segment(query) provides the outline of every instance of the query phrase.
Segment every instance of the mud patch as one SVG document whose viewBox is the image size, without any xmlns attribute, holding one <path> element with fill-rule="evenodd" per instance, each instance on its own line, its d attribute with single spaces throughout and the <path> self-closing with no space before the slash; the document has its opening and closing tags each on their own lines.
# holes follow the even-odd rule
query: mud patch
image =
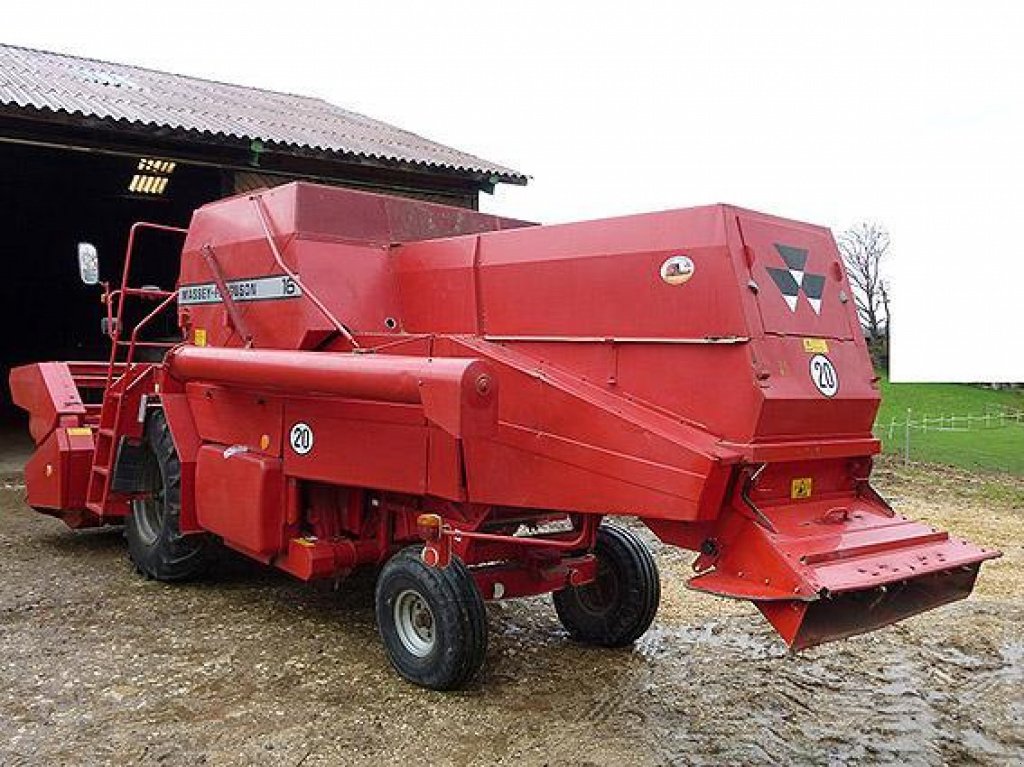
<svg viewBox="0 0 1024 767">
<path fill-rule="evenodd" d="M 870 635 L 790 656 L 754 609 L 685 590 L 689 556 L 658 548 L 666 594 L 655 627 L 629 651 L 585 649 L 568 641 L 545 597 L 489 606 L 491 641 L 485 675 L 472 689 L 449 695 L 412 688 L 391 673 L 377 638 L 372 609 L 372 573 L 341 585 L 309 587 L 241 560 L 228 559 L 207 583 L 173 587 L 142 580 L 129 568 L 119 530 L 76 533 L 25 508 L 15 482 L 0 493 L 0 764 L 413 764 L 429 759 L 439 764 L 859 764 L 1020 763 L 1024 758 L 1024 607 L 1017 584 L 1024 569 L 1015 548 L 1021 541 L 1020 512 L 938 507 L 921 496 L 903 495 L 905 509 L 1010 550 L 999 569 L 983 570 L 978 596 Z"/>
</svg>

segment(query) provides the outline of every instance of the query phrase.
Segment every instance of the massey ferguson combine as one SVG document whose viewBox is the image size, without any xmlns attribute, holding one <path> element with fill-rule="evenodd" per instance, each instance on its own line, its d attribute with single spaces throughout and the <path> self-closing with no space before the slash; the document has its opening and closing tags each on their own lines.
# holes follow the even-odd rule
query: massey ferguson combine
<svg viewBox="0 0 1024 767">
<path fill-rule="evenodd" d="M 343 577 L 359 566 L 379 566 L 375 610 L 388 655 L 402 677 L 441 690 L 465 684 L 483 663 L 487 639 L 484 601 L 552 592 L 555 610 L 572 638 L 613 648 L 630 644 L 649 629 L 661 592 L 655 560 L 636 534 L 608 519 L 633 514 L 665 543 L 696 551 L 692 589 L 752 601 L 794 650 L 865 632 L 969 595 L 987 550 L 896 514 L 870 486 L 878 389 L 836 246 L 826 229 L 722 205 L 567 225 L 535 226 L 454 208 L 301 183 L 212 203 L 197 211 L 185 236 L 177 290 L 133 286 L 131 239 L 120 288 L 103 291 L 112 350 L 109 362 L 43 362 L 11 373 L 13 399 L 30 413 L 36 451 L 25 469 L 29 505 L 76 528 L 124 524 L 130 557 L 142 575 L 169 582 L 198 577 L 223 545 L 305 580 Z M 156 317 L 176 311 L 182 338 L 172 344 L 146 339 Z M 97 283 L 96 252 L 83 245 L 79 262 L 85 282 Z M 151 302 L 131 328 L 131 303 Z"/>
</svg>

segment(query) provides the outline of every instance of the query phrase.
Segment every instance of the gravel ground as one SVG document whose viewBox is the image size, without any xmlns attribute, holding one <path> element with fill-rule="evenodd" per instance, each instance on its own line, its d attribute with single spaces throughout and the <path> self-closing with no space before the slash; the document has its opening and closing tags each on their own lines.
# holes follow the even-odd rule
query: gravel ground
<svg viewBox="0 0 1024 767">
<path fill-rule="evenodd" d="M 227 559 L 205 583 L 172 587 L 139 579 L 129 567 L 119 529 L 77 533 L 24 507 L 20 482 L 10 478 L 0 491 L 0 764 L 282 764 L 289 765 L 434 763 L 445 764 L 859 764 L 1021 764 L 1024 752 L 1024 510 L 984 508 L 971 498 L 942 497 L 934 481 L 882 476 L 902 511 L 949 526 L 981 543 L 1001 546 L 1008 556 L 985 569 L 973 598 L 875 633 L 791 656 L 750 606 L 695 594 L 682 587 L 690 557 L 657 546 L 665 589 L 656 625 L 632 650 L 593 650 L 570 643 L 545 598 L 489 605 L 491 640 L 484 677 L 466 692 L 440 694 L 413 687 L 391 673 L 376 634 L 372 609 L 372 577 L 362 576 L 333 587 L 305 585 L 236 558 Z"/>
</svg>

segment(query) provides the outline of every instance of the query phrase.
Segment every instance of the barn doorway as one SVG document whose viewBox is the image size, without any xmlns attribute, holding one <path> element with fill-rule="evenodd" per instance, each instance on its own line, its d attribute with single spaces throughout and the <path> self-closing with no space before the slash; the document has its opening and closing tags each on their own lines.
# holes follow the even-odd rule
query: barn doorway
<svg viewBox="0 0 1024 767">
<path fill-rule="evenodd" d="M 129 228 L 138 220 L 187 227 L 194 208 L 222 196 L 224 174 L 216 167 L 190 166 L 150 157 L 138 157 L 0 142 L 0 213 L 3 278 L 0 282 L 0 376 L 0 419 L 8 424 L 25 416 L 12 405 L 7 381 L 10 368 L 30 361 L 107 358 L 110 344 L 99 326 L 103 311 L 100 287 L 82 285 L 77 269 L 77 243 L 90 241 L 99 251 L 101 279 L 119 285 Z M 138 272 L 132 271 L 138 283 L 173 288 L 177 277 L 181 238 L 143 232 L 136 245 Z"/>
</svg>

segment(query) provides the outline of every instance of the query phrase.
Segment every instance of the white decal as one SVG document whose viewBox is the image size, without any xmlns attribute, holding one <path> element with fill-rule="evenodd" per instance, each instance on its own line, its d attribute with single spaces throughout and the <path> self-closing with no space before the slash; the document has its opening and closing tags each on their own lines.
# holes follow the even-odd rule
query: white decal
<svg viewBox="0 0 1024 767">
<path fill-rule="evenodd" d="M 829 359 L 821 354 L 816 354 L 810 360 L 810 377 L 817 389 L 825 396 L 830 398 L 836 395 L 839 389 L 839 379 L 835 368 Z"/>
<path fill-rule="evenodd" d="M 292 426 L 289 436 L 290 447 L 299 455 L 306 455 L 313 449 L 314 441 L 314 435 L 311 428 L 307 423 L 299 422 Z"/>
<path fill-rule="evenodd" d="M 688 257 L 684 255 L 677 255 L 669 258 L 664 261 L 660 268 L 660 273 L 662 280 L 671 285 L 680 285 L 688 281 L 693 275 L 695 270 L 695 266 L 692 260 Z"/>
<path fill-rule="evenodd" d="M 301 296 L 301 289 L 291 277 L 281 275 L 228 281 L 226 285 L 234 301 L 239 302 L 284 299 Z M 207 283 L 181 286 L 178 291 L 178 305 L 198 305 L 219 303 L 221 299 L 220 292 L 215 283 Z"/>
</svg>

